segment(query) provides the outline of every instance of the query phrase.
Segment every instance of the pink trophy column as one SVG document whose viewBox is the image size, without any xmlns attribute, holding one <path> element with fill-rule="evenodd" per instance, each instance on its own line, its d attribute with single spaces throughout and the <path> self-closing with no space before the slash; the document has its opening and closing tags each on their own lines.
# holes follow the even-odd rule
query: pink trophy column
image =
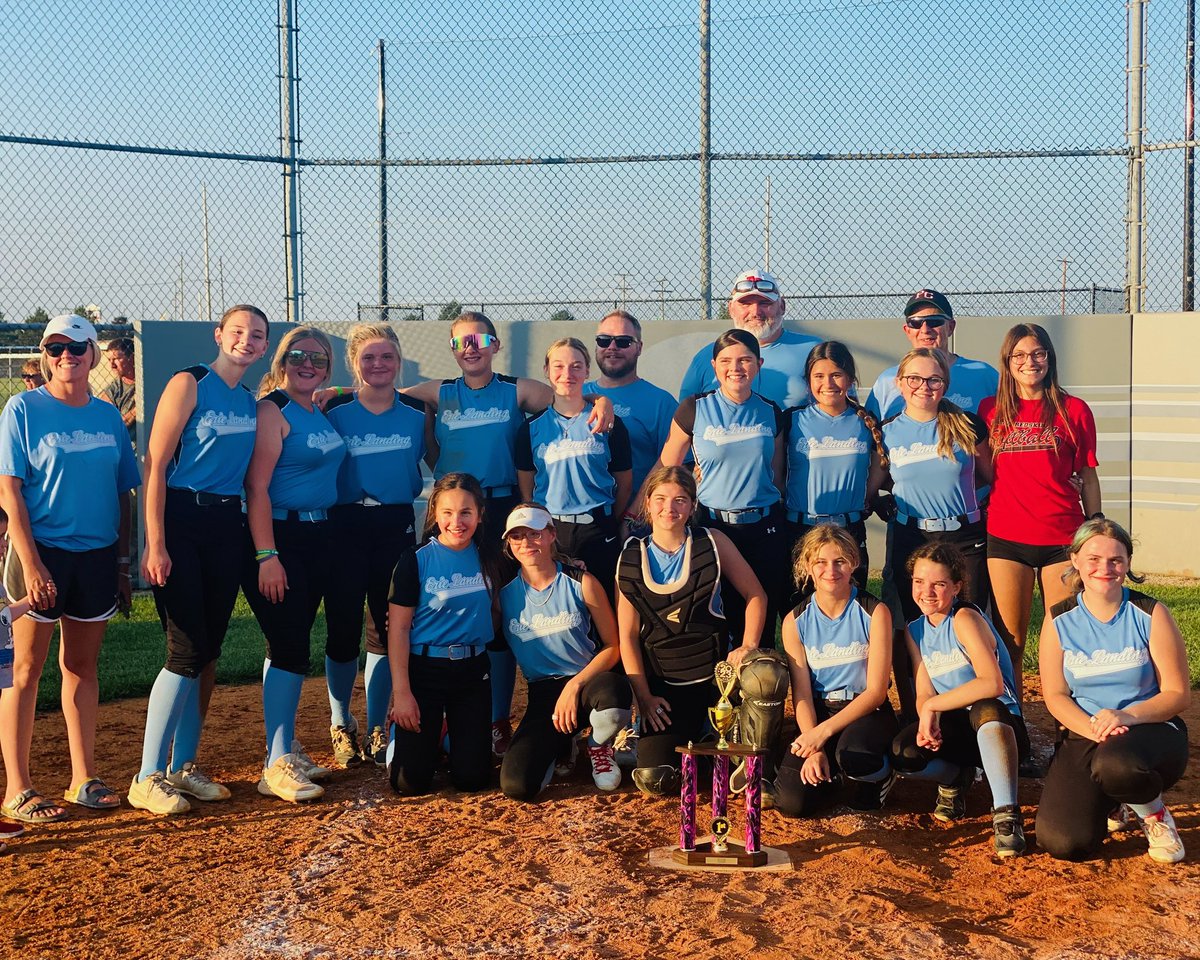
<svg viewBox="0 0 1200 960">
<path fill-rule="evenodd" d="M 727 815 L 729 791 L 729 757 L 724 755 L 718 755 L 713 758 L 712 818 L 724 817 Z"/>
<path fill-rule="evenodd" d="M 758 853 L 761 849 L 761 772 L 762 758 L 758 755 L 746 756 L 746 788 L 745 793 L 746 835 L 745 853 Z"/>
<path fill-rule="evenodd" d="M 680 849 L 684 851 L 694 851 L 696 843 L 697 766 L 696 756 L 686 753 L 681 755 L 680 837 Z"/>
</svg>

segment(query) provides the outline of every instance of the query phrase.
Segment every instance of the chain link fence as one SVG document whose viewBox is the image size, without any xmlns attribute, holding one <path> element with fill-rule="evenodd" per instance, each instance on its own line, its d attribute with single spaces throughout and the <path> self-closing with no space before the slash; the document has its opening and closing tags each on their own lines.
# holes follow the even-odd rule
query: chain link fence
<svg viewBox="0 0 1200 960">
<path fill-rule="evenodd" d="M 1130 168 L 1127 6 L 1116 0 L 1013 0 L 977 4 L 915 0 L 704 0 L 663 0 L 645 5 L 428 0 L 415 7 L 379 0 L 355 4 L 199 0 L 185 9 L 136 0 L 87 6 L 50 0 L 10 9 L 0 44 L 0 314 L 9 322 L 96 302 L 107 319 L 208 318 L 237 302 L 256 302 L 282 317 L 292 290 L 313 322 L 437 315 L 450 304 L 481 306 L 500 319 L 588 318 L 621 303 L 647 319 L 703 317 L 708 283 L 716 316 L 729 279 L 748 266 L 769 266 L 784 282 L 794 317 L 894 316 L 906 292 L 925 284 L 954 292 L 961 313 L 1026 314 L 1120 310 L 1127 280 Z M 1178 309 L 1182 274 L 1182 152 L 1152 148 L 1145 159 L 1145 235 L 1137 251 L 1148 309 Z M 1154 148 L 1183 140 L 1186 0 L 1129 4 L 1146 15 L 1144 138 Z M 292 151 L 299 176 L 290 219 L 284 160 Z M 294 32 L 296 59 L 280 57 L 282 21 Z M 295 137 L 280 117 L 294 92 Z"/>
</svg>

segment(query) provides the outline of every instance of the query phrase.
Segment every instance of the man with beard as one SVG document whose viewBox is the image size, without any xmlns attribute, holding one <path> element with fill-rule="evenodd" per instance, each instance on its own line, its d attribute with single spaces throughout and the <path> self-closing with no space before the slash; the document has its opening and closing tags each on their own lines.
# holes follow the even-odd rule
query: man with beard
<svg viewBox="0 0 1200 960">
<path fill-rule="evenodd" d="M 777 280 L 771 273 L 752 270 L 743 273 L 734 281 L 727 310 L 734 327 L 747 331 L 758 339 L 763 364 L 752 388 L 754 392 L 773 402 L 782 410 L 798 405 L 809 398 L 805 369 L 808 356 L 818 339 L 783 329 L 783 316 L 787 307 Z M 712 363 L 712 347 L 708 344 L 696 354 L 684 375 L 679 394 L 681 399 L 717 389 L 717 383 Z"/>
<path fill-rule="evenodd" d="M 646 476 L 657 462 L 668 435 L 677 404 L 669 393 L 639 376 L 637 371 L 638 359 L 642 351 L 641 325 L 633 315 L 623 310 L 614 310 L 600 321 L 596 337 L 595 359 L 601 375 L 585 387 L 585 392 L 607 396 L 612 403 L 615 415 L 619 417 L 628 431 L 632 456 L 633 492 L 639 491 Z M 629 510 L 636 513 L 641 501 L 631 500 Z M 633 519 L 628 512 L 625 519 Z"/>
</svg>

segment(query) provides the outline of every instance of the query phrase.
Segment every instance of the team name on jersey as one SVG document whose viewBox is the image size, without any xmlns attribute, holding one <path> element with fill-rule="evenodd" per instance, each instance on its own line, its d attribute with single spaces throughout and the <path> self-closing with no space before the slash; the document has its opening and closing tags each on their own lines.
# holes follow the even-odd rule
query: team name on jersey
<svg viewBox="0 0 1200 960">
<path fill-rule="evenodd" d="M 381 435 L 370 433 L 363 436 L 345 436 L 344 441 L 352 458 L 372 454 L 411 449 L 413 445 L 412 437 L 400 434 Z"/>
<path fill-rule="evenodd" d="M 1056 429 L 1052 426 L 1047 426 L 1041 423 L 1018 422 L 1000 438 L 998 448 L 1002 451 L 1008 452 L 1023 451 L 1057 450 L 1059 440 Z"/>
<path fill-rule="evenodd" d="M 511 411 L 506 408 L 491 407 L 486 409 L 451 410 L 443 409 L 441 416 L 442 423 L 450 430 L 457 430 L 506 423 L 511 419 Z"/>
<path fill-rule="evenodd" d="M 861 439 L 837 439 L 827 435 L 819 440 L 811 437 L 807 438 L 801 437 L 797 439 L 795 446 L 796 451 L 809 459 L 815 459 L 835 457 L 861 455 L 867 452 L 868 446 L 866 441 Z"/>
<path fill-rule="evenodd" d="M 116 439 L 113 434 L 101 432 L 92 433 L 82 430 L 76 430 L 69 433 L 63 432 L 51 432 L 44 435 L 42 440 L 47 446 L 57 448 L 67 453 L 76 453 L 116 446 Z"/>
<path fill-rule="evenodd" d="M 448 578 L 444 577 L 427 577 L 424 586 L 426 593 L 442 601 L 455 597 L 486 591 L 487 585 L 485 575 L 481 572 L 471 576 L 467 576 L 457 573 Z"/>
<path fill-rule="evenodd" d="M 630 406 L 613 403 L 613 410 L 615 415 L 623 419 L 629 418 L 631 416 L 633 408 Z"/>
<path fill-rule="evenodd" d="M 948 651 L 938 651 L 922 652 L 922 660 L 930 677 L 937 677 L 945 675 L 966 666 L 970 667 L 970 662 L 963 651 L 957 647 Z"/>
<path fill-rule="evenodd" d="M 334 431 L 325 430 L 309 434 L 306 442 L 309 449 L 319 449 L 324 455 L 345 445 L 344 440 Z"/>
<path fill-rule="evenodd" d="M 898 446 L 893 448 L 888 452 L 892 465 L 901 466 L 938 459 L 937 443 L 929 444 L 915 442 L 908 446 Z"/>
<path fill-rule="evenodd" d="M 830 667 L 858 662 L 867 658 L 869 644 L 865 642 L 856 642 L 843 646 L 839 646 L 829 642 L 818 648 L 812 648 L 806 647 L 806 655 L 810 665 L 815 668 Z"/>
<path fill-rule="evenodd" d="M 762 437 L 774 437 L 774 430 L 769 424 L 734 425 L 727 427 L 712 425 L 707 426 L 702 435 L 703 439 L 718 446 L 751 440 Z"/>
<path fill-rule="evenodd" d="M 572 630 L 581 626 L 583 619 L 580 611 L 565 611 L 555 615 L 535 614 L 528 621 L 523 617 L 510 619 L 508 626 L 511 633 L 522 640 L 530 640 Z"/>
<path fill-rule="evenodd" d="M 203 413 L 197 422 L 197 434 L 205 439 L 215 436 L 220 436 L 256 432 L 256 418 L 254 414 L 244 415 L 232 414 L 219 411 L 208 410 Z"/>
<path fill-rule="evenodd" d="M 1145 647 L 1128 646 L 1117 652 L 1095 650 L 1090 655 L 1081 651 L 1064 651 L 1064 668 L 1072 674 L 1081 678 L 1117 673 L 1145 666 L 1150 660 L 1149 650 Z"/>
<path fill-rule="evenodd" d="M 538 453 L 546 464 L 605 452 L 603 444 L 592 435 L 582 440 L 565 439 L 538 446 Z"/>
<path fill-rule="evenodd" d="M 945 395 L 945 399 L 965 410 L 971 410 L 975 405 L 973 397 L 955 393 Z"/>
</svg>

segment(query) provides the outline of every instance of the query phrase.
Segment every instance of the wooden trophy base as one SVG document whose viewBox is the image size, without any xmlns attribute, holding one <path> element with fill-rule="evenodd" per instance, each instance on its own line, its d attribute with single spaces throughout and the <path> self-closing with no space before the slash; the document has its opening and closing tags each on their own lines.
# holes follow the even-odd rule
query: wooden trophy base
<svg viewBox="0 0 1200 960">
<path fill-rule="evenodd" d="M 766 865 L 768 858 L 766 852 L 746 853 L 744 845 L 730 839 L 726 844 L 727 849 L 723 851 L 714 851 L 712 842 L 696 843 L 696 849 L 692 851 L 677 849 L 673 852 L 673 857 L 682 864 L 706 866 L 759 867 Z"/>
</svg>

